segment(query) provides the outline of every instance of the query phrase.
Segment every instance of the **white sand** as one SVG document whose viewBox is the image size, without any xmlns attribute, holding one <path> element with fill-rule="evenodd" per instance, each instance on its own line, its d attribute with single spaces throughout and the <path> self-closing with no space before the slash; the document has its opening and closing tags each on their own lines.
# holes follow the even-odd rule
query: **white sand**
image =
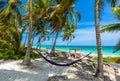
<svg viewBox="0 0 120 81">
<path fill-rule="evenodd" d="M 48 63 L 41 59 L 36 59 L 38 60 L 33 60 L 32 63 L 35 64 L 29 67 L 20 65 L 20 63 L 23 61 L 21 60 L 16 61 L 12 60 L 4 61 L 0 61 L 0 81 L 47 81 L 48 77 L 51 76 L 58 74 L 59 75 L 67 75 L 70 80 L 71 81 L 83 81 L 80 78 L 75 75 L 75 71 L 78 71 L 79 69 L 72 67 L 59 67 L 48 64 Z M 120 69 L 119 70 L 120 72 Z"/>
<path fill-rule="evenodd" d="M 51 76 L 58 74 L 63 75 L 67 75 L 70 80 L 71 78 L 71 81 L 80 81 L 78 77 L 75 77 L 77 76 L 73 73 L 76 71 L 77 71 L 77 69 L 72 67 L 59 67 L 51 65 L 40 59 L 38 59 L 31 62 L 35 65 L 29 67 L 23 66 L 19 64 L 23 61 L 22 60 L 14 61 L 11 60 L 7 61 L 0 61 L 0 81 L 47 81 L 48 77 Z"/>
</svg>

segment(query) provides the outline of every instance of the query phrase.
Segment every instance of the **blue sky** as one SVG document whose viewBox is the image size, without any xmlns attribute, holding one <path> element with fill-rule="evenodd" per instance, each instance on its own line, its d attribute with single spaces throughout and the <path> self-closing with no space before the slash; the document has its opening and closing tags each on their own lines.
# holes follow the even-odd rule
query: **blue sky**
<svg viewBox="0 0 120 81">
<path fill-rule="evenodd" d="M 82 17 L 80 22 L 77 23 L 77 28 L 75 34 L 74 32 L 75 38 L 70 44 L 71 45 L 87 45 L 91 46 L 92 45 L 96 45 L 95 34 L 94 16 L 94 1 L 96 0 L 77 0 L 77 2 L 75 4 L 75 10 L 79 11 L 80 12 Z M 103 13 L 102 11 L 100 26 L 101 26 L 112 23 L 117 23 L 119 22 L 115 17 L 113 13 L 111 11 L 110 4 L 106 3 L 105 2 Z M 114 32 L 112 33 L 106 32 L 101 34 L 102 44 L 104 46 L 112 46 L 116 45 L 116 44 L 119 39 L 120 32 Z M 66 45 L 66 42 L 64 42 L 63 43 L 62 38 L 63 37 L 59 36 L 57 41 L 57 45 Z M 46 41 L 42 43 L 45 45 L 50 45 L 52 44 L 51 40 L 50 41 Z M 22 38 L 26 38 L 26 33 L 24 33 L 23 36 L 24 37 Z M 28 1 L 26 0 L 22 0 L 23 3 L 25 3 Z M 34 44 L 37 44 L 37 37 L 36 40 L 35 39 Z M 26 14 L 23 12 L 22 10 L 22 14 Z M 24 39 L 23 39 L 22 43 L 24 42 Z"/>
<path fill-rule="evenodd" d="M 78 21 L 77 29 L 75 33 L 76 38 L 71 42 L 71 45 L 96 45 L 95 34 L 94 16 L 94 1 L 96 0 L 80 0 L 76 3 L 75 8 L 75 9 L 79 11 L 81 13 L 82 17 L 81 21 L 79 23 Z M 112 23 L 117 23 L 119 22 L 115 17 L 113 13 L 111 11 L 110 4 L 105 3 L 103 13 L 102 11 L 100 26 L 101 26 Z M 116 44 L 119 39 L 120 32 L 111 33 L 107 32 L 101 34 L 102 44 L 104 46 L 111 46 L 116 45 Z"/>
<path fill-rule="evenodd" d="M 77 23 L 77 28 L 75 34 L 74 32 L 75 38 L 70 44 L 71 45 L 83 45 L 81 46 L 85 45 L 90 46 L 96 45 L 95 34 L 94 16 L 94 1 L 96 0 L 78 0 L 75 4 L 75 10 L 77 10 L 81 13 L 82 17 L 80 22 Z M 114 15 L 111 11 L 110 4 L 109 4 L 105 2 L 104 9 L 102 13 L 101 18 L 100 26 L 101 26 L 112 23 L 118 23 L 119 21 L 117 19 L 116 20 Z M 114 32 L 112 33 L 106 32 L 101 34 L 102 44 L 104 46 L 112 46 L 116 45 L 116 44 L 119 39 L 120 32 Z M 57 41 L 57 45 L 66 45 L 66 42 L 64 42 L 63 43 L 62 38 L 60 35 Z M 51 40 L 50 41 L 46 41 L 42 43 L 45 45 L 50 45 L 52 44 Z M 36 40 L 35 39 L 34 44 L 36 44 Z M 25 1 L 26 3 L 26 0 L 23 0 L 23 2 Z M 24 37 L 26 36 L 24 35 L 23 35 Z"/>
</svg>

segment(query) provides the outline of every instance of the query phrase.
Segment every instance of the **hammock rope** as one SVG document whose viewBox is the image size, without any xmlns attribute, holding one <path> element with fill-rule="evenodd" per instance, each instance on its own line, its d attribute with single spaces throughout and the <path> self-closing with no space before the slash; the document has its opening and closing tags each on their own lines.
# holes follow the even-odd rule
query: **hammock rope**
<svg viewBox="0 0 120 81">
<path fill-rule="evenodd" d="M 60 64 L 55 62 L 48 59 L 44 56 L 43 55 L 39 50 L 37 50 L 38 54 L 49 63 L 56 66 L 69 66 L 74 64 L 80 61 L 91 54 L 93 52 L 90 52 L 86 55 L 83 57 L 82 57 L 79 59 L 69 63 L 64 64 Z"/>
</svg>

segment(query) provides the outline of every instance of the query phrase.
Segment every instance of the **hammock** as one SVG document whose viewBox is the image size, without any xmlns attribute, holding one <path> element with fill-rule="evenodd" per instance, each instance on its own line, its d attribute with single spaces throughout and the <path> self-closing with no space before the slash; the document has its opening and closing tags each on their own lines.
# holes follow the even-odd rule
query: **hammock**
<svg viewBox="0 0 120 81">
<path fill-rule="evenodd" d="M 72 62 L 65 64 L 60 64 L 52 61 L 48 59 L 44 56 L 43 55 L 40 51 L 37 50 L 38 54 L 49 63 L 56 66 L 69 66 L 74 64 L 80 61 L 84 58 L 90 55 L 92 52 L 89 52 L 88 54 L 81 58 Z"/>
</svg>

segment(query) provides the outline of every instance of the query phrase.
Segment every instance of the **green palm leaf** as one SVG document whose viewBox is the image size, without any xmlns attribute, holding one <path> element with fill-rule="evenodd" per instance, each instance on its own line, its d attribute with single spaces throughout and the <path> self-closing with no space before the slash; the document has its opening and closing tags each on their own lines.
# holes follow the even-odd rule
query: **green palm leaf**
<svg viewBox="0 0 120 81">
<path fill-rule="evenodd" d="M 119 40 L 116 46 L 114 53 L 120 50 L 120 40 Z"/>
<path fill-rule="evenodd" d="M 120 6 L 116 6 L 118 7 L 112 7 L 111 9 L 113 13 L 114 13 L 116 18 L 120 20 Z"/>
<path fill-rule="evenodd" d="M 111 3 L 112 8 L 113 7 L 117 4 L 119 0 L 106 0 L 110 3 Z"/>
<path fill-rule="evenodd" d="M 81 20 L 81 16 L 80 12 L 79 12 L 75 10 L 74 11 L 77 16 L 79 22 Z"/>
<path fill-rule="evenodd" d="M 2 16 L 6 17 L 9 13 L 11 5 L 8 5 L 0 14 L 0 18 L 4 17 Z"/>
<path fill-rule="evenodd" d="M 120 39 L 116 46 L 116 51 L 120 50 Z"/>
<path fill-rule="evenodd" d="M 102 30 L 100 31 L 103 32 L 107 31 L 110 32 L 115 32 L 120 31 L 120 24 L 111 24 L 103 26 Z M 119 49 L 120 51 L 120 39 L 116 46 L 116 48 L 114 52 L 118 51 Z"/>
<path fill-rule="evenodd" d="M 0 1 L 0 8 L 2 8 L 4 6 L 5 2 L 4 1 Z"/>
<path fill-rule="evenodd" d="M 116 31 L 120 31 L 120 24 L 119 23 L 117 24 L 111 24 L 103 26 L 101 32 L 105 32 L 106 31 L 111 32 Z"/>
</svg>

